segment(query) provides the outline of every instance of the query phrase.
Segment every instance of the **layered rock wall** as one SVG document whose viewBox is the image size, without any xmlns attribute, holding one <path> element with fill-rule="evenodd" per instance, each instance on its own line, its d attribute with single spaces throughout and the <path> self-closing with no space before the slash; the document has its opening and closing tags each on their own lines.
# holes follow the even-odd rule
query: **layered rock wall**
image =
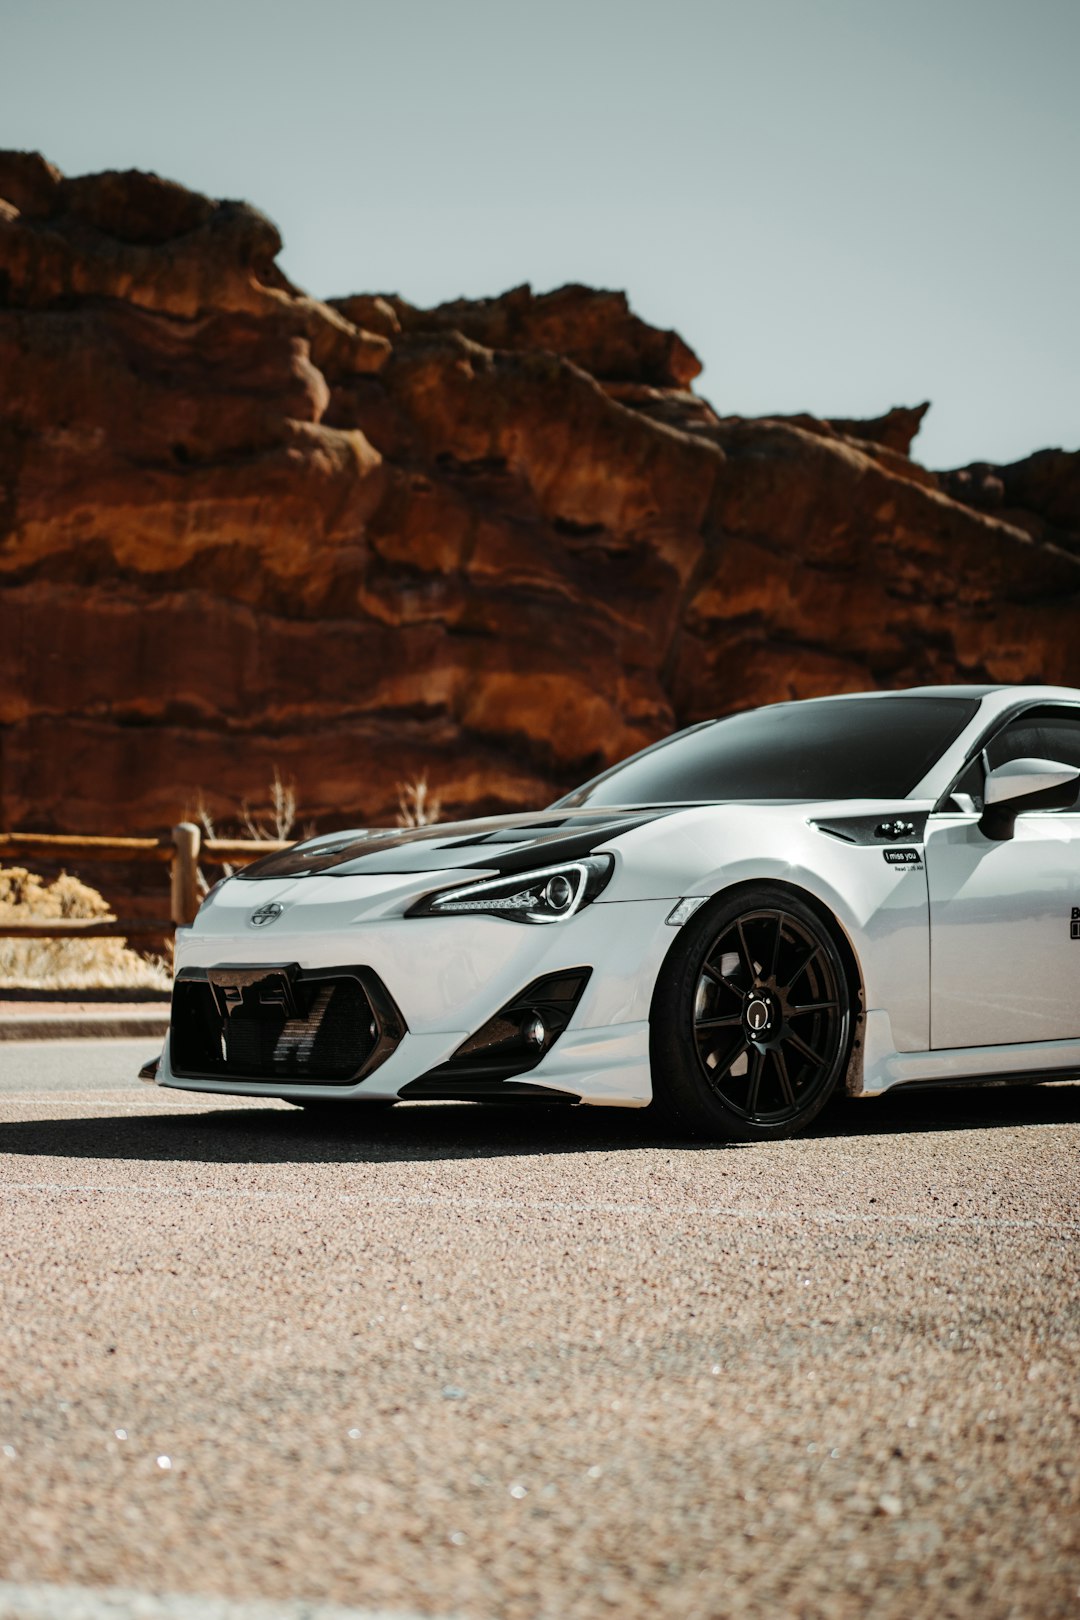
<svg viewBox="0 0 1080 1620">
<path fill-rule="evenodd" d="M 295 777 L 303 811 L 324 826 L 393 818 L 399 782 L 426 774 L 451 813 L 540 802 L 677 725 L 775 698 L 931 681 L 1040 679 L 1080 683 L 1078 457 L 1048 451 L 1014 467 L 933 475 L 908 456 L 924 407 L 893 411 L 874 422 L 725 418 L 692 390 L 699 363 L 679 337 L 637 320 L 621 295 L 576 287 L 417 310 L 398 297 L 307 298 L 277 270 L 277 229 L 245 204 L 215 202 L 143 173 L 67 179 L 34 155 L 0 154 L 0 824 L 43 830 L 143 830 L 174 822 L 199 796 L 222 818 L 279 772 Z"/>
</svg>

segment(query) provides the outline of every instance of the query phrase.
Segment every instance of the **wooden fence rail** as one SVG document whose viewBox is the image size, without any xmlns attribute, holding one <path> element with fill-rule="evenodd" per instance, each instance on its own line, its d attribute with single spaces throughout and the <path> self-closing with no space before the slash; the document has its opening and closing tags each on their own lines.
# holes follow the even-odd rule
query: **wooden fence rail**
<svg viewBox="0 0 1080 1620">
<path fill-rule="evenodd" d="M 289 849 L 292 840 L 222 839 L 204 837 L 198 824 L 186 822 L 173 827 L 171 834 L 160 838 L 110 837 L 24 833 L 0 833 L 0 859 L 60 861 L 67 865 L 98 861 L 170 863 L 171 917 L 166 921 L 139 919 L 44 919 L 0 924 L 0 938 L 25 939 L 97 938 L 161 935 L 193 921 L 200 902 L 199 868 L 203 864 L 247 865 L 265 855 Z"/>
</svg>

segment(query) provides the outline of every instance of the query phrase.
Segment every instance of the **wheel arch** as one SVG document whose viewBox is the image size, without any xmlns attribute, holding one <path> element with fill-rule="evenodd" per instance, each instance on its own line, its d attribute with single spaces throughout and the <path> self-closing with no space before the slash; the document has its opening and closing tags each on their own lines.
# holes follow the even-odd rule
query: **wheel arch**
<svg viewBox="0 0 1080 1620">
<path fill-rule="evenodd" d="M 753 894 L 765 887 L 786 891 L 808 907 L 828 931 L 836 944 L 852 999 L 853 1021 L 853 1037 L 843 1083 L 846 1094 L 859 1095 L 863 1088 L 863 1030 L 866 1008 L 864 979 L 858 955 L 847 929 L 835 910 L 814 891 L 785 878 L 763 875 L 739 880 L 714 891 L 701 910 L 702 915 L 742 893 Z M 653 1019 L 653 1006 L 660 991 L 664 969 L 678 940 L 681 930 L 675 930 L 654 985 L 650 1009 L 650 1024 Z"/>
</svg>

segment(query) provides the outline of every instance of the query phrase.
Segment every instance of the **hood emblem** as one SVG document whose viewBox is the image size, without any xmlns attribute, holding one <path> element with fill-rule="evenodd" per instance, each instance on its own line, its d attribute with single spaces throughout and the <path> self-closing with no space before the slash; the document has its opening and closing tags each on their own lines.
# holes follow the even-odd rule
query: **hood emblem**
<svg viewBox="0 0 1080 1620">
<path fill-rule="evenodd" d="M 282 904 L 276 902 L 272 902 L 259 907 L 250 914 L 249 923 L 253 926 L 259 927 L 266 926 L 273 923 L 283 914 L 284 908 Z"/>
</svg>

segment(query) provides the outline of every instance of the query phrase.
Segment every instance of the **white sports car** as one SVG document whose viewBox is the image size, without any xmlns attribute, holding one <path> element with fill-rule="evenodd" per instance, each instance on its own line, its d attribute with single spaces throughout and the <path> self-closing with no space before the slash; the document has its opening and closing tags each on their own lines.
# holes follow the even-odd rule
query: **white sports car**
<svg viewBox="0 0 1080 1620">
<path fill-rule="evenodd" d="M 778 704 L 688 728 L 605 772 L 545 811 L 414 829 L 361 830 L 313 838 L 221 882 L 206 899 L 192 928 L 179 931 L 170 1035 L 153 1078 L 164 1087 L 284 1098 L 308 1106 L 418 1099 L 533 1100 L 643 1108 L 655 1099 L 677 1126 L 721 1138 L 757 1141 L 803 1129 L 837 1088 L 868 1096 L 902 1085 L 1064 1078 L 1080 1070 L 1080 691 L 1047 687 L 944 686 Z"/>
</svg>

